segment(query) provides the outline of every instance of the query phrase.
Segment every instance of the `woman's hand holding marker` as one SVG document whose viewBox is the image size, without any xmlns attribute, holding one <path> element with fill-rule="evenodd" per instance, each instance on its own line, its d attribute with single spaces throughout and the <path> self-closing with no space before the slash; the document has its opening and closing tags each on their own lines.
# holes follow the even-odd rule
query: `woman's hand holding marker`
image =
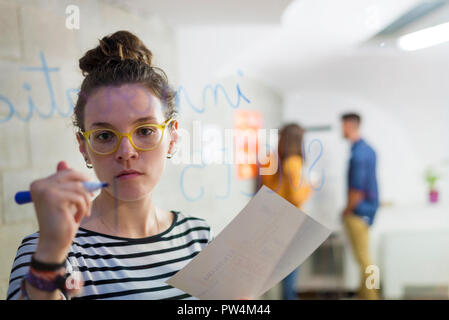
<svg viewBox="0 0 449 320">
<path fill-rule="evenodd" d="M 82 182 L 90 180 L 89 176 L 68 167 L 65 161 L 59 161 L 56 173 L 45 178 L 35 180 L 31 183 L 30 188 L 39 226 L 39 241 L 35 256 L 39 261 L 50 263 L 60 263 L 65 260 L 69 248 L 83 218 L 90 215 L 92 192 L 87 191 Z"/>
</svg>

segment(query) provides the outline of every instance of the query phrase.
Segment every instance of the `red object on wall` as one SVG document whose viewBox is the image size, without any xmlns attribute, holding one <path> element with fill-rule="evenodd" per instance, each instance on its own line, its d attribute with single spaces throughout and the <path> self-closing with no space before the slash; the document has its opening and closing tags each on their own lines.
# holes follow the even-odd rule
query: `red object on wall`
<svg viewBox="0 0 449 320">
<path fill-rule="evenodd" d="M 257 137 L 258 129 L 261 129 L 263 125 L 263 118 L 260 112 L 252 110 L 236 110 L 234 113 L 234 134 L 235 156 L 235 160 L 237 171 L 237 178 L 242 180 L 256 178 L 258 174 L 258 170 L 256 161 L 257 157 L 258 144 Z M 254 135 L 255 139 L 255 143 L 251 143 L 250 135 Z M 239 163 L 238 159 L 243 159 L 247 160 L 246 163 Z"/>
</svg>

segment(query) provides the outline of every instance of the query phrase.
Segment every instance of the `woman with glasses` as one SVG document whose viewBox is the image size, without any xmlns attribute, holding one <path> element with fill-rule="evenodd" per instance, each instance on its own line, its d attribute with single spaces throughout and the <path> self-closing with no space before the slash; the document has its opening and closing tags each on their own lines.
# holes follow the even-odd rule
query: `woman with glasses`
<svg viewBox="0 0 449 320">
<path fill-rule="evenodd" d="M 152 65 L 152 54 L 135 34 L 125 31 L 119 31 L 100 40 L 98 46 L 86 52 L 79 62 L 84 78 L 74 112 L 74 119 L 79 147 L 88 168 L 93 168 L 98 180 L 109 184 L 92 200 L 93 194 L 85 190 L 81 182 L 90 180 L 89 176 L 71 168 L 63 161 L 58 163 L 57 172 L 51 176 L 33 181 L 30 187 L 40 231 L 24 238 L 19 248 L 11 272 L 7 299 L 188 299 L 193 297 L 168 285 L 164 282 L 181 269 L 213 239 L 207 221 L 176 211 L 169 211 L 156 206 L 153 200 L 153 190 L 160 181 L 167 158 L 171 158 L 176 149 L 178 124 L 176 120 L 175 93 L 169 86 L 164 72 Z"/>
</svg>

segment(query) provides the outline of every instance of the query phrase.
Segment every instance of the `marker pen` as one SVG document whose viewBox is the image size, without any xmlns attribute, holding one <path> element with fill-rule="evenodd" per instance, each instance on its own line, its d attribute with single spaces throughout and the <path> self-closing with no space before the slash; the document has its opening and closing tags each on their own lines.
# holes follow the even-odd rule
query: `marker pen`
<svg viewBox="0 0 449 320">
<path fill-rule="evenodd" d="M 30 191 L 18 191 L 15 196 L 15 200 L 17 204 L 23 204 L 27 203 L 32 202 L 31 195 Z M 108 183 L 104 182 L 96 182 L 89 181 L 85 182 L 82 182 L 85 188 L 88 192 L 92 192 L 102 188 L 108 186 Z"/>
</svg>

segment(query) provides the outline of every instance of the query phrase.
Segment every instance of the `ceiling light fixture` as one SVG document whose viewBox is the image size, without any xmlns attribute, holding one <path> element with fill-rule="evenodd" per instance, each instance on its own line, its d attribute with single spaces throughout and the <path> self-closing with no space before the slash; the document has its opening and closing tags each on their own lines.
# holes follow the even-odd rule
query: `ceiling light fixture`
<svg viewBox="0 0 449 320">
<path fill-rule="evenodd" d="M 397 42 L 398 46 L 403 50 L 408 51 L 412 51 L 421 49 L 429 47 L 449 41 L 449 22 L 441 24 L 435 26 L 417 31 L 400 37 Z"/>
</svg>

